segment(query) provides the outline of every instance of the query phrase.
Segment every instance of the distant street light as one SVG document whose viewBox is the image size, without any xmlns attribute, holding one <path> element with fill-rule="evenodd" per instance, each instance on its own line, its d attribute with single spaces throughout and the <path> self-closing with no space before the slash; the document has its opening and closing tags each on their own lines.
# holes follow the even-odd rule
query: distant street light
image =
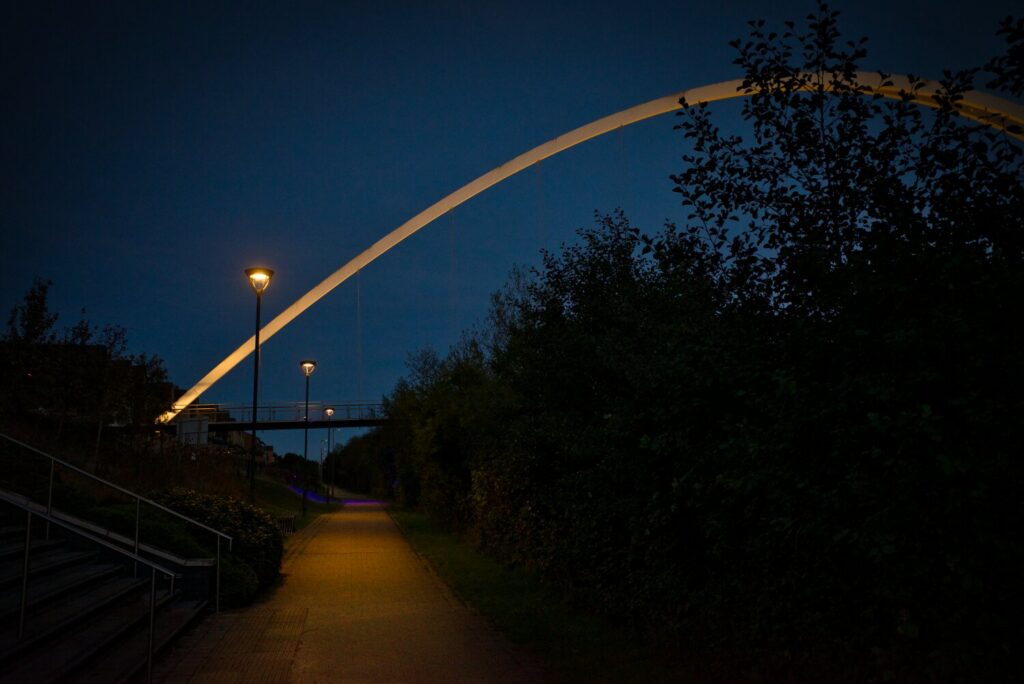
<svg viewBox="0 0 1024 684">
<path fill-rule="evenodd" d="M 305 376 L 305 401 L 304 424 L 304 460 L 302 510 L 302 515 L 305 516 L 307 509 L 308 469 L 308 419 L 309 397 L 309 381 L 310 377 L 316 368 L 316 361 L 312 360 L 304 360 L 300 362 L 300 368 Z"/>
<path fill-rule="evenodd" d="M 255 336 L 253 396 L 252 409 L 252 440 L 250 452 L 249 466 L 250 502 L 255 502 L 255 496 L 256 454 L 257 444 L 256 432 L 258 392 L 259 363 L 260 353 L 261 303 L 262 295 L 268 286 L 274 272 L 271 268 L 255 267 L 244 270 L 256 294 L 256 313 Z"/>
<path fill-rule="evenodd" d="M 328 438 L 327 457 L 330 462 L 332 472 L 327 492 L 327 503 L 329 506 L 331 496 L 333 492 L 334 480 L 334 476 L 336 469 L 335 459 L 331 457 L 332 449 L 332 431 L 330 423 L 335 411 L 333 407 L 325 407 L 324 412 L 327 417 L 328 425 Z M 323 480 L 323 472 L 321 472 L 321 477 Z"/>
</svg>

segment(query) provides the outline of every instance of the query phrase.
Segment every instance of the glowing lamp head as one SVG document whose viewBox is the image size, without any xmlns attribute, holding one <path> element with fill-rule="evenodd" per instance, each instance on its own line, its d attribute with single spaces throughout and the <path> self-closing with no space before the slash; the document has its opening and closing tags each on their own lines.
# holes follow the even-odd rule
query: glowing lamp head
<svg viewBox="0 0 1024 684">
<path fill-rule="evenodd" d="M 267 287 L 274 273 L 273 270 L 261 267 L 255 267 L 244 270 L 248 277 L 253 288 L 258 295 L 261 295 Z"/>
<path fill-rule="evenodd" d="M 335 412 L 334 408 L 330 407 L 324 408 L 324 412 L 327 416 L 329 418 L 333 416 Z"/>
<path fill-rule="evenodd" d="M 304 360 L 300 362 L 300 368 L 306 377 L 308 377 L 313 374 L 317 364 L 315 360 Z"/>
</svg>

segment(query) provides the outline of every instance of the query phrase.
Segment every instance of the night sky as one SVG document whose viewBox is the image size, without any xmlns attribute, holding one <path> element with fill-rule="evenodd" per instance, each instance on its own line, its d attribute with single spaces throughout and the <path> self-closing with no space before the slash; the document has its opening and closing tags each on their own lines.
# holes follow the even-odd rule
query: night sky
<svg viewBox="0 0 1024 684">
<path fill-rule="evenodd" d="M 809 2 L 662 2 L 464 2 L 286 3 L 190 3 L 8 3 L 0 20 L 0 67 L 3 73 L 0 307 L 5 317 L 38 275 L 53 280 L 52 305 L 70 326 L 84 307 L 91 322 L 127 327 L 131 351 L 161 355 L 175 384 L 188 388 L 253 332 L 254 297 L 242 270 L 264 264 L 277 272 L 264 298 L 264 322 L 377 239 L 452 190 L 539 143 L 610 113 L 680 90 L 739 77 L 727 41 L 744 34 L 746 19 L 800 19 L 815 7 Z M 685 219 L 667 176 L 681 169 L 679 137 L 667 115 L 577 147 L 484 193 L 399 246 L 360 274 L 363 372 L 357 364 L 357 282 L 350 279 L 264 346 L 260 398 L 267 403 L 302 399 L 301 358 L 318 359 L 311 392 L 313 400 L 376 400 L 393 388 L 410 353 L 428 346 L 445 353 L 460 331 L 479 322 L 513 266 L 537 264 L 540 248 L 554 249 L 600 213 L 621 207 L 638 226 L 654 231 L 666 220 Z M 996 22 L 1019 7 L 1019 2 L 838 2 L 845 37 L 869 36 L 867 68 L 938 78 L 943 70 L 981 64 L 1000 49 Z M 251 357 L 199 400 L 238 403 L 251 401 Z M 278 450 L 301 449 L 301 435 L 267 434 Z M 738 103 L 716 106 L 725 115 L 734 116 Z"/>
</svg>

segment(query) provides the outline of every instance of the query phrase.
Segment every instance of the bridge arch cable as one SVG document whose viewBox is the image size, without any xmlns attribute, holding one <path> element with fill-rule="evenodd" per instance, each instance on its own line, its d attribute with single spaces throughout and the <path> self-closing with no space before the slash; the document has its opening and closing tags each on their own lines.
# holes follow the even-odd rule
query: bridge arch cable
<svg viewBox="0 0 1024 684">
<path fill-rule="evenodd" d="M 459 341 L 458 318 L 457 274 L 456 237 L 455 210 L 448 211 L 448 255 L 449 259 L 448 272 L 448 337 L 450 341 L 450 346 L 454 347 Z"/>
<path fill-rule="evenodd" d="M 545 203 L 543 166 L 543 162 L 540 161 L 535 164 L 535 185 L 537 224 L 537 242 L 542 249 L 547 247 L 547 240 L 545 218 Z"/>
<path fill-rule="evenodd" d="M 361 403 L 363 400 L 364 365 L 363 350 L 363 334 L 362 303 L 361 270 L 356 272 L 356 341 L 356 387 L 357 401 Z"/>
<path fill-rule="evenodd" d="M 388 251 L 441 216 L 496 184 L 543 160 L 591 139 L 637 122 L 680 109 L 680 98 L 693 105 L 751 96 L 757 91 L 744 89 L 740 79 L 690 89 L 643 103 L 589 123 L 531 149 L 477 178 L 446 196 L 385 235 L 330 275 L 285 309 L 261 329 L 261 343 L 268 340 L 316 302 Z M 954 105 L 964 118 L 998 129 L 1014 139 L 1024 142 L 1024 106 L 994 95 L 977 91 L 968 91 Z M 938 108 L 941 85 L 934 82 L 926 82 L 913 89 L 907 76 L 893 75 L 884 80 L 879 73 L 856 72 L 856 80 L 867 96 L 877 95 L 894 100 L 908 99 L 923 106 Z M 181 396 L 156 422 L 167 423 L 254 351 L 255 336 L 251 336 Z"/>
<path fill-rule="evenodd" d="M 631 210 L 635 213 L 636 209 L 629 200 L 630 188 L 631 188 L 629 166 L 625 144 L 624 133 L 624 126 L 619 126 L 616 134 L 618 150 L 618 160 L 619 166 L 617 175 L 620 196 L 617 204 L 625 216 L 630 217 Z"/>
</svg>

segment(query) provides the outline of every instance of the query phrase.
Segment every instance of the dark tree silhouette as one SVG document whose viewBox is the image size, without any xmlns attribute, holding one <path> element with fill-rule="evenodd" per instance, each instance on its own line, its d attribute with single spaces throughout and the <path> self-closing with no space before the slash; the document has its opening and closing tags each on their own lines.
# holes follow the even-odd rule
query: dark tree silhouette
<svg viewBox="0 0 1024 684">
<path fill-rule="evenodd" d="M 745 136 L 720 130 L 713 106 L 684 106 L 677 124 L 685 148 L 682 170 L 671 179 L 688 217 L 647 236 L 619 213 L 598 218 L 597 225 L 495 298 L 491 327 L 447 357 L 421 356 L 387 403 L 393 422 L 356 446 L 389 450 L 398 476 L 398 490 L 504 559 L 530 568 L 592 608 L 695 645 L 742 655 L 722 677 L 811 680 L 998 680 L 1020 674 L 1021 623 L 1010 605 L 1024 567 L 1024 512 L 1018 504 L 1024 359 L 1016 320 L 1024 293 L 1024 158 L 1019 141 L 958 116 L 957 102 L 977 81 L 1020 95 L 1022 24 L 1008 18 L 1001 26 L 1009 50 L 981 69 L 945 73 L 934 110 L 910 101 L 919 79 L 901 102 L 869 96 L 854 78 L 867 43 L 842 41 L 835 12 L 823 5 L 803 24 L 772 33 L 758 20 L 735 46 L 750 96 L 744 102 Z"/>
</svg>

